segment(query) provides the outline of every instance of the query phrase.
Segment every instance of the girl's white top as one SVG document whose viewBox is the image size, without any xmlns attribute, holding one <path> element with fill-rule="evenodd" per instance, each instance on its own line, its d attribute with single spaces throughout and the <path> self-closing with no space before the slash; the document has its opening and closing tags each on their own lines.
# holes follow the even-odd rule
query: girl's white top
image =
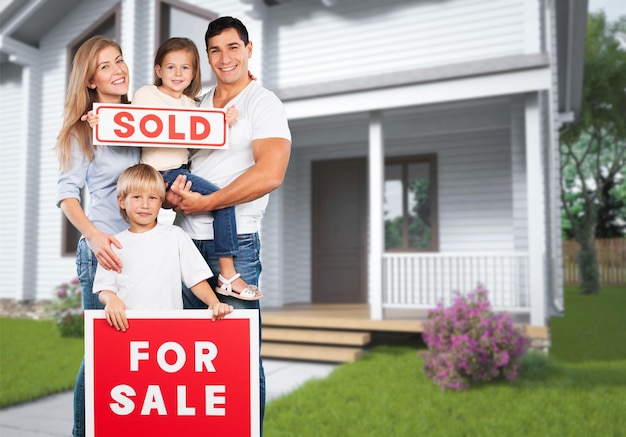
<svg viewBox="0 0 626 437">
<path fill-rule="evenodd" d="M 160 171 L 175 169 L 189 162 L 189 150 L 186 148 L 178 148 L 151 146 L 142 148 L 141 158 L 141 162 L 150 165 Z M 151 107 L 197 107 L 197 103 L 192 99 L 184 94 L 179 98 L 175 98 L 166 94 L 158 89 L 156 85 L 146 85 L 137 90 L 133 97 L 132 103 L 134 106 Z"/>
</svg>

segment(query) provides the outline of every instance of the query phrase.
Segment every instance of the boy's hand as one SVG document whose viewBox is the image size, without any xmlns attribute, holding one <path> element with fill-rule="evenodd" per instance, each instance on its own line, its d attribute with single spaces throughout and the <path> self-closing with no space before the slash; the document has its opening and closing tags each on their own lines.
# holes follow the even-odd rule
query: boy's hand
<svg viewBox="0 0 626 437">
<path fill-rule="evenodd" d="M 212 316 L 212 320 L 222 319 L 228 314 L 230 314 L 233 310 L 233 306 L 223 303 L 219 302 L 209 306 L 213 313 Z"/>
<path fill-rule="evenodd" d="M 129 327 L 126 315 L 126 306 L 118 296 L 111 291 L 104 290 L 100 293 L 107 293 L 104 297 L 106 302 L 104 310 L 106 318 L 110 326 L 115 327 L 116 330 L 126 331 Z"/>
</svg>

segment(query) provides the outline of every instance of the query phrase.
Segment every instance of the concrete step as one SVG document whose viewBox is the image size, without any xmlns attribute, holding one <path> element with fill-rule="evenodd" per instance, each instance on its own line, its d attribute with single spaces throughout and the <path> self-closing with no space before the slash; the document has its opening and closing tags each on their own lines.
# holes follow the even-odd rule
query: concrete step
<svg viewBox="0 0 626 437">
<path fill-rule="evenodd" d="M 283 342 L 292 343 L 308 343 L 332 345 L 365 346 L 371 341 L 371 334 L 367 332 L 361 332 L 334 330 L 325 330 L 307 329 L 287 328 L 263 327 L 262 332 L 262 337 L 263 341 Z"/>
<path fill-rule="evenodd" d="M 362 348 L 329 346 L 295 344 L 267 342 L 263 342 L 260 355 L 264 358 L 268 358 L 300 360 L 341 363 L 344 362 L 352 362 L 358 359 L 363 353 Z"/>
</svg>

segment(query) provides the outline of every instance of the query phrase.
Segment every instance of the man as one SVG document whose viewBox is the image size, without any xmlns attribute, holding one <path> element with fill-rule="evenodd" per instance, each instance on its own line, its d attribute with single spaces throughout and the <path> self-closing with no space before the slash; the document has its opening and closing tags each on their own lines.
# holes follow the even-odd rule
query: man
<svg viewBox="0 0 626 437">
<path fill-rule="evenodd" d="M 262 87 L 248 75 L 248 61 L 252 54 L 252 44 L 249 40 L 247 30 L 240 20 L 230 17 L 222 17 L 210 22 L 205 37 L 209 63 L 216 77 L 217 85 L 203 96 L 200 106 L 206 108 L 227 108 L 234 105 L 238 111 L 238 119 L 231 128 L 229 138 L 229 148 L 225 150 L 196 150 L 191 157 L 191 172 L 209 180 L 223 188 L 209 195 L 202 195 L 190 191 L 183 178 L 177 179 L 169 190 L 181 197 L 177 199 L 168 198 L 178 212 L 176 222 L 190 235 L 214 272 L 214 278 L 218 277 L 219 265 L 214 252 L 212 217 L 205 212 L 236 205 L 239 254 L 234 259 L 236 269 L 246 283 L 257 285 L 261 269 L 260 258 L 259 227 L 268 201 L 269 193 L 280 186 L 284 178 L 290 155 L 291 137 L 283 105 L 275 95 Z M 220 300 L 237 308 L 247 308 L 260 309 L 259 301 L 245 301 L 227 296 L 219 296 Z M 185 308 L 207 308 L 189 290 L 185 290 Z M 262 363 L 260 359 L 261 423 L 262 425 L 265 405 L 265 380 Z"/>
</svg>

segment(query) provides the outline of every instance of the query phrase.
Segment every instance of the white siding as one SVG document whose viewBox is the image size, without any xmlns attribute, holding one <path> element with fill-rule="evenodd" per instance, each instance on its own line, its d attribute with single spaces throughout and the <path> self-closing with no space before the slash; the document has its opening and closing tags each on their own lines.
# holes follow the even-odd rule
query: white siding
<svg viewBox="0 0 626 437">
<path fill-rule="evenodd" d="M 437 2 L 406 0 L 341 0 L 334 7 L 326 8 L 318 1 L 295 0 L 282 5 L 269 8 L 265 72 L 271 88 L 282 88 L 384 73 L 399 74 L 403 71 L 426 67 L 526 53 L 525 39 L 534 35 L 527 35 L 524 22 L 527 7 L 525 0 L 454 0 Z"/>
<path fill-rule="evenodd" d="M 38 270 L 37 297 L 42 299 L 51 297 L 54 286 L 63 281 L 67 281 L 76 275 L 75 256 L 61 257 L 62 219 L 62 211 L 55 205 L 58 167 L 56 155 L 54 148 L 57 136 L 62 124 L 63 108 L 66 92 L 68 59 L 67 50 L 71 42 L 97 21 L 118 2 L 111 0 L 81 3 L 75 8 L 42 39 L 40 48 L 41 64 L 45 66 L 45 74 L 42 79 L 41 90 L 42 95 L 41 108 L 43 116 L 41 120 L 40 156 L 39 209 L 41 219 L 39 223 L 37 265 Z"/>
<path fill-rule="evenodd" d="M 400 74 L 408 70 L 529 53 L 548 48 L 554 61 L 554 34 L 551 40 L 541 33 L 540 5 L 548 4 L 538 0 L 448 0 L 442 1 L 388 0 L 341 0 L 333 7 L 325 8 L 320 1 L 296 0 L 268 8 L 261 1 L 187 0 L 191 4 L 216 14 L 240 17 L 248 27 L 255 49 L 249 67 L 263 85 L 273 89 L 303 86 L 344 79 L 358 81 L 360 77 L 381 74 Z M 152 83 L 152 64 L 155 47 L 155 0 L 103 0 L 79 3 L 41 40 L 39 65 L 44 74 L 41 80 L 41 99 L 8 82 L 22 80 L 21 71 L 2 70 L 0 85 L 2 102 L 13 101 L 13 106 L 2 105 L 0 124 L 2 135 L 3 188 L 24 176 L 17 173 L 20 167 L 35 175 L 38 194 L 19 203 L 18 194 L 2 189 L 2 204 L 18 204 L 19 214 L 2 214 L 0 262 L 0 297 L 23 297 L 32 292 L 36 280 L 37 298 L 49 298 L 54 285 L 75 275 L 74 257 L 61 257 L 61 211 L 55 206 L 57 163 L 53 147 L 61 124 L 68 62 L 66 58 L 68 44 L 119 3 L 121 7 L 121 44 L 131 72 L 131 93 L 145 83 Z M 438 155 L 439 221 L 440 252 L 523 251 L 528 247 L 524 106 L 521 95 L 504 98 L 389 110 L 382 112 L 386 156 L 434 153 Z M 361 113 L 292 122 L 294 149 L 284 185 L 272 195 L 262 231 L 264 307 L 311 300 L 311 161 L 368 155 L 368 114 Z M 41 112 L 41 127 L 28 138 L 24 134 L 19 114 Z M 38 242 L 20 241 L 19 230 L 25 218 L 39 223 L 28 236 Z M 543 125 L 544 147 L 556 147 L 556 125 Z M 551 269 L 560 269 L 560 239 L 554 237 Z M 545 222 L 557 229 L 558 212 L 549 211 Z M 550 107 L 543 100 L 542 117 L 555 117 L 555 107 Z M 558 155 L 545 157 L 558 169 Z M 557 192 L 545 200 L 558 204 Z M 24 145 L 23 149 L 7 147 L 8 143 Z M 555 104 L 556 94 L 547 95 Z M 554 135 L 550 145 L 547 131 Z M 552 174 L 555 185 L 559 174 Z M 26 95 L 28 106 L 21 101 Z"/>
<path fill-rule="evenodd" d="M 19 298 L 22 294 L 21 271 L 23 267 L 21 260 L 17 258 L 16 254 L 21 253 L 23 242 L 20 237 L 19 229 L 23 228 L 24 224 L 20 221 L 21 211 L 17 209 L 21 207 L 19 186 L 24 180 L 26 176 L 21 173 L 22 164 L 26 158 L 25 140 L 23 130 L 14 128 L 22 125 L 21 114 L 24 103 L 22 97 L 23 88 L 21 67 L 14 64 L 7 63 L 0 66 L 0 98 L 2 102 L 0 106 L 0 145 L 2 168 L 0 175 L 0 203 L 3 207 L 3 212 L 0 216 L 0 298 Z"/>
</svg>

